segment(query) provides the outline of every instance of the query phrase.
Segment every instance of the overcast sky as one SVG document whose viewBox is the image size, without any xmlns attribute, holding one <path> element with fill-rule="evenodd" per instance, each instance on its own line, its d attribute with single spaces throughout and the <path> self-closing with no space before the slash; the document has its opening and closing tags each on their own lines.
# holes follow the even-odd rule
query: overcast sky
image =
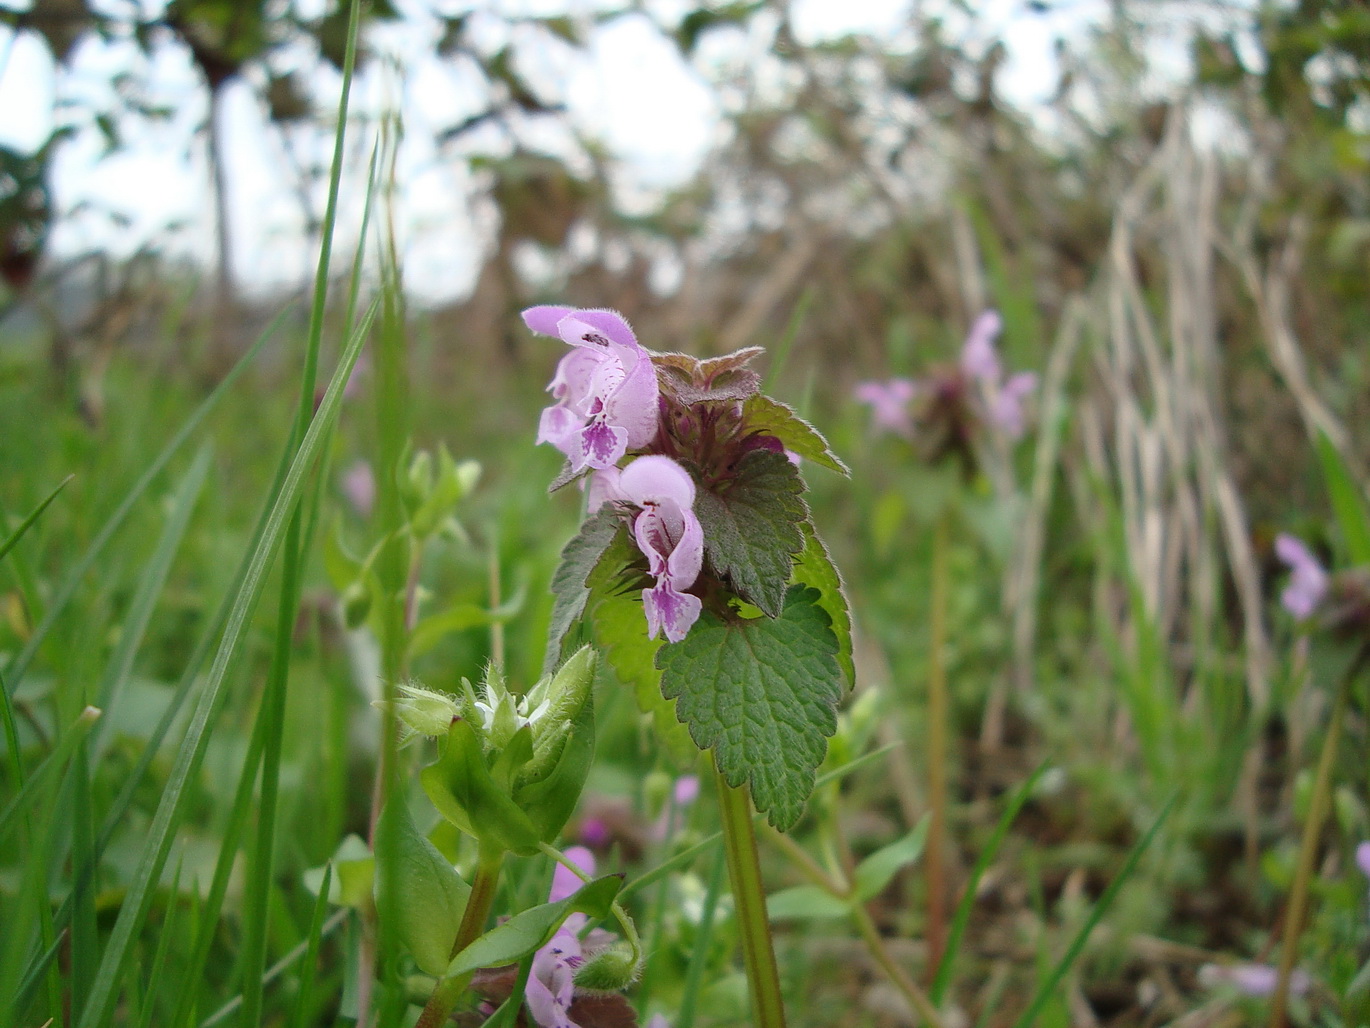
<svg viewBox="0 0 1370 1028">
<path fill-rule="evenodd" d="M 83 42 L 68 73 L 58 79 L 44 44 L 31 34 L 0 31 L 0 144 L 27 151 L 44 141 L 57 121 L 79 129 L 58 153 L 53 184 L 62 217 L 49 243 L 57 259 L 99 248 L 126 255 L 153 240 L 164 251 L 210 259 L 213 252 L 213 205 L 202 137 L 195 132 L 205 119 L 205 96 L 189 57 L 180 47 L 160 46 L 149 62 L 130 42 Z M 530 36 L 522 38 L 523 68 L 545 94 L 565 102 L 576 130 L 598 139 L 619 159 L 623 189 L 643 193 L 680 184 L 690 177 L 721 132 L 717 98 L 705 78 L 757 45 L 740 33 L 715 33 L 688 66 L 647 16 L 629 14 L 597 26 L 584 55 Z M 375 36 L 376 47 L 404 64 L 405 77 L 374 61 L 357 83 L 353 108 L 365 112 L 399 109 L 407 128 L 398 166 L 403 188 L 397 211 L 408 283 L 420 297 L 438 302 L 467 291 L 480 264 L 481 212 L 468 208 L 469 181 L 464 162 L 435 152 L 431 135 L 479 108 L 478 80 L 431 53 L 438 26 L 418 0 L 399 0 L 408 17 Z M 252 90 L 241 82 L 228 90 L 229 176 L 237 278 L 251 292 L 290 288 L 303 281 L 314 260 L 301 236 L 303 217 L 290 162 L 323 162 L 332 140 L 307 127 L 282 132 L 268 123 Z M 1023 0 L 980 0 L 976 19 L 968 19 L 948 0 L 923 0 L 924 12 L 945 14 L 950 35 L 974 47 L 1002 37 L 1010 52 L 999 81 L 1005 96 L 1029 110 L 1056 87 L 1055 40 L 1080 41 L 1089 26 L 1108 16 L 1109 0 L 1070 0 L 1046 15 L 1029 12 Z M 808 42 L 855 32 L 895 41 L 906 35 L 911 0 L 794 0 L 795 30 Z M 117 109 L 115 75 L 130 71 L 144 82 L 147 100 L 175 110 L 167 121 L 124 118 L 124 149 L 109 156 L 88 111 Z M 507 29 L 502 19 L 481 16 L 480 11 L 587 14 L 597 6 L 591 1 L 494 0 L 473 6 L 472 33 L 497 47 Z M 353 132 L 355 173 L 346 177 L 341 240 L 355 239 L 362 171 L 371 141 Z M 1185 47 L 1179 38 L 1151 55 L 1161 74 L 1184 75 Z M 661 24 L 672 25 L 693 5 L 686 0 L 648 0 L 647 7 Z M 312 80 L 321 102 L 336 104 L 337 83 L 324 71 Z M 549 118 L 544 145 L 553 152 L 572 148 Z M 99 8 L 126 15 L 129 0 L 96 0 Z M 140 0 L 144 13 L 156 13 L 156 0 Z M 301 52 L 298 67 L 311 68 L 311 55 Z"/>
</svg>

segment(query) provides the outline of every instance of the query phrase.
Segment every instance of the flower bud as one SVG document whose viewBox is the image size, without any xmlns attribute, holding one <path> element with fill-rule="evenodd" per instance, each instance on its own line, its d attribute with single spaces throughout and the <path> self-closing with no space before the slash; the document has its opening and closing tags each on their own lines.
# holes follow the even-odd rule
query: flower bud
<svg viewBox="0 0 1370 1028">
<path fill-rule="evenodd" d="M 636 981 L 641 971 L 641 963 L 627 944 L 619 943 L 588 957 L 576 971 L 574 977 L 575 986 L 579 989 L 595 992 L 616 992 L 624 989 Z"/>
<path fill-rule="evenodd" d="M 393 703 L 393 710 L 402 724 L 414 734 L 435 738 L 445 736 L 448 732 L 452 722 L 461 717 L 461 710 L 455 699 L 447 694 L 427 689 L 411 683 L 403 683 L 398 688 L 399 697 Z M 383 701 L 378 701 L 377 706 L 383 706 Z"/>
</svg>

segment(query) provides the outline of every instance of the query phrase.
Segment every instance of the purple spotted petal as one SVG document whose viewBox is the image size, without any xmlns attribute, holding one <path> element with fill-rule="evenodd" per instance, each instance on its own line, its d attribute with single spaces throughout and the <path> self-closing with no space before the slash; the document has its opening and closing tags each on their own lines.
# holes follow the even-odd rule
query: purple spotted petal
<svg viewBox="0 0 1370 1028">
<path fill-rule="evenodd" d="M 587 467 L 605 469 L 615 464 L 625 455 L 628 441 L 628 433 L 623 429 L 595 418 L 575 435 L 572 450 L 568 455 L 571 459 L 573 470 L 579 471 Z"/>
<path fill-rule="evenodd" d="M 642 591 L 644 606 L 648 623 L 648 639 L 655 638 L 659 630 L 669 642 L 681 642 L 701 612 L 702 605 L 700 600 L 691 594 L 674 591 L 668 582 L 661 582 L 656 586 Z"/>
<path fill-rule="evenodd" d="M 586 325 L 612 342 L 627 348 L 639 349 L 640 345 L 626 320 L 615 311 L 599 309 L 584 309 L 573 312 L 573 321 Z M 583 332 L 576 326 L 577 340 L 569 339 L 563 333 L 562 338 L 573 345 L 583 345 Z"/>
<path fill-rule="evenodd" d="M 584 422 L 566 407 L 560 404 L 544 409 L 540 419 L 537 443 L 549 443 L 569 457 L 578 446 L 577 441 Z"/>
<path fill-rule="evenodd" d="M 994 344 L 1002 328 L 1002 321 L 998 313 L 991 310 L 983 313 L 976 319 L 964 343 L 960 360 L 962 370 L 965 375 L 986 384 L 997 386 L 1002 378 L 1002 370 Z"/>
<path fill-rule="evenodd" d="M 644 354 L 632 367 L 626 368 L 624 377 L 605 399 L 605 416 L 611 423 L 623 427 L 627 434 L 627 446 L 634 449 L 648 446 L 656 436 L 659 427 L 660 411 L 659 391 L 656 368 Z"/>
<path fill-rule="evenodd" d="M 522 318 L 529 329 L 536 333 L 556 338 L 560 336 L 558 326 L 562 319 L 573 313 L 573 308 L 561 306 L 544 305 L 531 307 L 522 312 Z"/>
<path fill-rule="evenodd" d="M 1308 618 L 1328 592 L 1328 576 L 1306 545 L 1299 538 L 1282 532 L 1275 541 L 1275 553 L 1291 570 L 1290 582 L 1281 595 L 1281 603 L 1293 616 L 1301 620 Z"/>
</svg>

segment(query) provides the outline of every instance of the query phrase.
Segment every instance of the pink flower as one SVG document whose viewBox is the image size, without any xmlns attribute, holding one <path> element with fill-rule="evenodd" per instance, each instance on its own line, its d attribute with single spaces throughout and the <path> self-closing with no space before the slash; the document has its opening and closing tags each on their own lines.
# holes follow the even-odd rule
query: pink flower
<svg viewBox="0 0 1370 1028">
<path fill-rule="evenodd" d="M 917 393 L 917 384 L 907 378 L 894 378 L 885 382 L 869 381 L 858 384 L 853 393 L 858 401 L 871 405 L 872 411 L 872 424 L 876 429 L 907 436 L 912 434 L 913 425 L 908 405 Z"/>
<path fill-rule="evenodd" d="M 1370 878 L 1370 840 L 1359 844 L 1356 849 L 1355 860 L 1357 865 L 1364 875 Z"/>
<path fill-rule="evenodd" d="M 563 923 L 551 940 L 535 953 L 525 991 L 525 1000 L 536 1023 L 544 1028 L 580 1028 L 569 1016 L 569 1010 L 574 998 L 574 972 L 583 962 L 582 946 L 578 934 L 587 921 L 584 913 L 573 913 Z M 581 879 L 563 865 L 557 864 L 549 894 L 549 902 L 558 902 L 574 894 L 582 885 Z M 564 855 L 587 875 L 594 875 L 596 864 L 594 854 L 582 847 L 570 847 Z"/>
<path fill-rule="evenodd" d="M 1290 534 L 1282 533 L 1275 540 L 1275 550 L 1278 558 L 1290 568 L 1292 572 L 1290 582 L 1281 595 L 1282 605 L 1295 617 L 1301 620 L 1307 619 L 1325 596 L 1328 590 L 1328 575 L 1302 540 Z"/>
<path fill-rule="evenodd" d="M 1002 330 L 1002 320 L 997 312 L 991 310 L 983 313 L 976 319 L 964 343 L 960 360 L 962 374 L 969 380 L 978 384 L 984 396 L 985 408 L 989 421 L 1009 438 L 1015 440 L 1021 437 L 1025 429 L 1023 402 L 1036 386 L 1036 376 L 1029 372 L 1018 373 L 1004 380 L 1003 369 L 993 343 Z"/>
<path fill-rule="evenodd" d="M 376 490 L 375 476 L 370 464 L 364 460 L 357 460 L 347 468 L 342 477 L 342 491 L 356 512 L 363 518 L 369 517 L 374 505 Z"/>
<path fill-rule="evenodd" d="M 700 787 L 699 778 L 695 775 L 684 775 L 675 779 L 672 792 L 673 804 L 667 806 L 651 829 L 651 837 L 657 841 L 665 841 L 677 826 L 682 823 L 682 817 L 698 798 Z"/>
<path fill-rule="evenodd" d="M 575 472 L 587 467 L 601 469 L 613 466 L 630 450 L 648 445 L 658 432 L 659 394 L 655 369 L 647 352 L 640 346 L 626 321 L 614 311 L 582 310 L 556 306 L 538 306 L 523 311 L 524 322 L 535 332 L 558 337 L 574 348 L 559 363 L 549 390 L 557 402 L 542 413 L 537 442 L 549 442 L 568 456 Z"/>
<path fill-rule="evenodd" d="M 1273 994 L 1278 984 L 1278 969 L 1267 964 L 1247 963 L 1231 965 L 1205 964 L 1199 970 L 1199 981 L 1210 988 L 1221 985 L 1227 985 L 1250 998 L 1264 998 Z M 1295 970 L 1290 977 L 1290 991 L 1295 994 L 1306 994 L 1312 982 L 1306 972 Z"/>
<path fill-rule="evenodd" d="M 650 639 L 660 631 L 669 642 L 681 642 L 701 612 L 701 600 L 685 591 L 693 585 L 703 566 L 703 529 L 693 511 L 695 484 L 687 472 L 671 458 L 660 455 L 640 456 L 621 470 L 611 467 L 595 472 L 588 487 L 590 510 L 612 500 L 641 508 L 633 523 L 633 536 L 639 548 L 648 559 L 648 572 L 656 578 L 656 585 L 642 592 Z"/>
</svg>

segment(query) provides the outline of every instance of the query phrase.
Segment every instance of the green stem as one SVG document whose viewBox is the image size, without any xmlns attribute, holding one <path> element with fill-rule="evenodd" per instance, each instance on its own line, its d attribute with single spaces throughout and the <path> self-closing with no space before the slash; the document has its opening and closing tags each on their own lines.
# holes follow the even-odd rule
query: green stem
<svg viewBox="0 0 1370 1028">
<path fill-rule="evenodd" d="M 948 509 L 938 517 L 933 537 L 928 686 L 928 723 L 927 744 L 930 820 L 926 854 L 928 898 L 928 914 L 926 935 L 928 969 L 936 969 L 941 962 L 946 940 L 947 920 L 946 916 L 947 894 L 944 856 L 946 830 L 948 734 L 949 705 L 946 672 L 946 645 L 951 513 Z"/>
<path fill-rule="evenodd" d="M 449 956 L 454 958 L 481 935 L 493 905 L 504 853 L 490 853 L 482 848 L 462 919 Z M 416 1023 L 414 1028 L 439 1028 L 446 1023 L 457 1002 L 469 984 L 474 971 L 441 979 Z"/>
<path fill-rule="evenodd" d="M 1297 956 L 1297 946 L 1307 910 L 1309 888 L 1322 828 L 1331 800 L 1332 773 L 1352 684 L 1370 655 L 1370 645 L 1362 648 L 1341 679 L 1319 760 L 1307 818 L 1302 837 L 1283 930 L 1283 941 L 1276 988 L 1272 999 L 1271 1028 L 1284 1028 L 1291 980 Z"/>
<path fill-rule="evenodd" d="M 750 985 L 755 1028 L 784 1028 L 786 1023 L 777 967 L 770 931 L 748 790 L 730 786 L 714 763 L 728 867 L 742 939 L 744 965 Z"/>
<path fill-rule="evenodd" d="M 808 880 L 834 897 L 849 904 L 852 917 L 870 953 L 892 983 L 931 1028 L 943 1028 L 935 1005 L 928 996 L 895 961 L 864 905 L 855 899 L 851 882 L 841 883 L 835 882 L 802 847 L 780 832 L 772 830 L 769 834 L 769 840 L 785 853 Z"/>
</svg>

